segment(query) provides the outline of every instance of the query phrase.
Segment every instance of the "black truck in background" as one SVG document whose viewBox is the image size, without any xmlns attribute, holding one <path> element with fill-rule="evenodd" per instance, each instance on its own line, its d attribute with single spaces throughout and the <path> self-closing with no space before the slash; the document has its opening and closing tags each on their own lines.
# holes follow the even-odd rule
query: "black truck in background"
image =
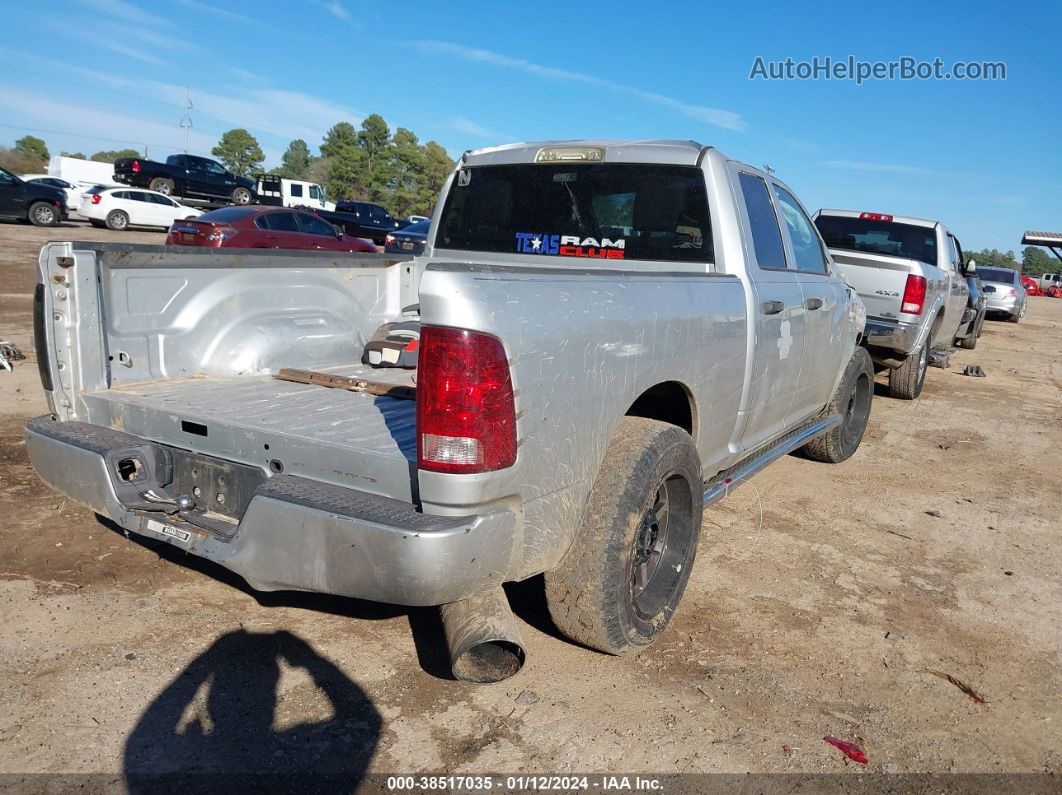
<svg viewBox="0 0 1062 795">
<path fill-rule="evenodd" d="M 114 176 L 116 181 L 129 185 L 149 189 L 163 194 L 186 198 L 221 200 L 238 205 L 251 204 L 257 199 L 256 184 L 253 180 L 234 175 L 219 163 L 211 159 L 185 154 L 175 154 L 168 157 L 164 163 L 140 158 L 121 158 L 114 161 Z"/>
<path fill-rule="evenodd" d="M 384 246 L 387 235 L 410 224 L 409 220 L 397 220 L 382 206 L 369 202 L 349 200 L 341 200 L 336 203 L 336 211 L 312 210 L 315 214 L 343 230 L 346 235 L 370 239 L 378 246 Z"/>
</svg>

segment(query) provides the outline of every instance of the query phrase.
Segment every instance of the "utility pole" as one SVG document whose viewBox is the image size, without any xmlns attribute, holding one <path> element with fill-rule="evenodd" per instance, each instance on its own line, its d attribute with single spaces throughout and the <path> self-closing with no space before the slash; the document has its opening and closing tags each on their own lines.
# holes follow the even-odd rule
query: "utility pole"
<svg viewBox="0 0 1062 795">
<path fill-rule="evenodd" d="M 193 105 L 190 99 L 188 88 L 186 86 L 186 102 L 184 107 L 185 113 L 178 125 L 184 130 L 184 153 L 188 154 L 189 134 L 189 130 L 194 126 L 190 114 L 193 109 Z"/>
</svg>

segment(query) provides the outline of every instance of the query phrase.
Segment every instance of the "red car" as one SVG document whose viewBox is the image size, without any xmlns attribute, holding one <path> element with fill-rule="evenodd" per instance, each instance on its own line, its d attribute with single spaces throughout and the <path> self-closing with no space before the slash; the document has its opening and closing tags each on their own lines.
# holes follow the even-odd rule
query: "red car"
<svg viewBox="0 0 1062 795">
<path fill-rule="evenodd" d="M 262 206 L 230 206 L 209 212 L 192 219 L 176 221 L 170 228 L 166 240 L 166 244 L 203 247 L 262 248 L 376 253 L 377 249 L 371 241 L 354 237 L 346 237 L 342 231 L 311 213 L 282 207 Z"/>
<path fill-rule="evenodd" d="M 1044 292 L 1040 288 L 1036 281 L 1025 275 L 1021 275 L 1020 278 L 1022 284 L 1028 296 L 1043 296 Z"/>
</svg>

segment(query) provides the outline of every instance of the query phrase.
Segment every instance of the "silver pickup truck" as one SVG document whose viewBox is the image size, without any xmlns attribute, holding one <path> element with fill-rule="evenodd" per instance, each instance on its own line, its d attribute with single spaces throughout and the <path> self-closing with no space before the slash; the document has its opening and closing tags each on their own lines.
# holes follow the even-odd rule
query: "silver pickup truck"
<svg viewBox="0 0 1062 795">
<path fill-rule="evenodd" d="M 942 223 L 922 219 L 869 212 L 823 209 L 815 213 L 815 222 L 838 268 L 864 301 L 868 317 L 864 341 L 874 361 L 889 368 L 889 394 L 900 399 L 915 399 L 920 395 L 929 363 L 944 363 L 958 340 L 977 336 L 978 311 L 968 308 L 969 289 L 964 276 L 970 267 L 962 261 L 962 246 Z"/>
<path fill-rule="evenodd" d="M 501 585 L 543 573 L 549 610 L 562 633 L 595 649 L 622 655 L 648 645 L 665 629 L 682 596 L 695 557 L 703 509 L 772 461 L 801 447 L 812 460 L 843 462 L 860 444 L 871 406 L 873 365 L 860 343 L 865 317 L 862 303 L 837 272 L 808 215 L 789 189 L 775 178 L 693 142 L 550 142 L 468 152 L 444 187 L 425 255 L 411 261 L 376 255 L 176 249 L 152 246 L 50 243 L 40 252 L 35 321 L 41 375 L 53 413 L 29 422 L 25 441 L 35 469 L 51 486 L 128 530 L 221 563 L 261 590 L 300 589 L 408 605 L 440 605 L 456 677 L 493 682 L 518 670 L 524 651 Z M 362 364 L 363 350 L 384 323 L 418 326 L 416 370 Z"/>
</svg>

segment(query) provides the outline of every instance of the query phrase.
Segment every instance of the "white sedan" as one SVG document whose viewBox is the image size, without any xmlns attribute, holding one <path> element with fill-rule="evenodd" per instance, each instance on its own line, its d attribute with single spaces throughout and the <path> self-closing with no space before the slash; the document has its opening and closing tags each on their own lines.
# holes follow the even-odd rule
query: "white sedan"
<svg viewBox="0 0 1062 795">
<path fill-rule="evenodd" d="M 95 226 L 105 226 L 116 231 L 122 231 L 131 226 L 150 226 L 168 228 L 175 220 L 192 218 L 201 215 L 201 211 L 181 204 L 168 196 L 158 192 L 134 188 L 97 186 L 82 194 L 77 212 Z"/>
<path fill-rule="evenodd" d="M 45 174 L 28 174 L 19 176 L 23 181 L 33 183 L 45 185 L 63 190 L 66 196 L 66 203 L 68 211 L 76 211 L 79 205 L 80 197 L 86 189 L 86 185 L 78 185 L 63 179 Z"/>
</svg>

